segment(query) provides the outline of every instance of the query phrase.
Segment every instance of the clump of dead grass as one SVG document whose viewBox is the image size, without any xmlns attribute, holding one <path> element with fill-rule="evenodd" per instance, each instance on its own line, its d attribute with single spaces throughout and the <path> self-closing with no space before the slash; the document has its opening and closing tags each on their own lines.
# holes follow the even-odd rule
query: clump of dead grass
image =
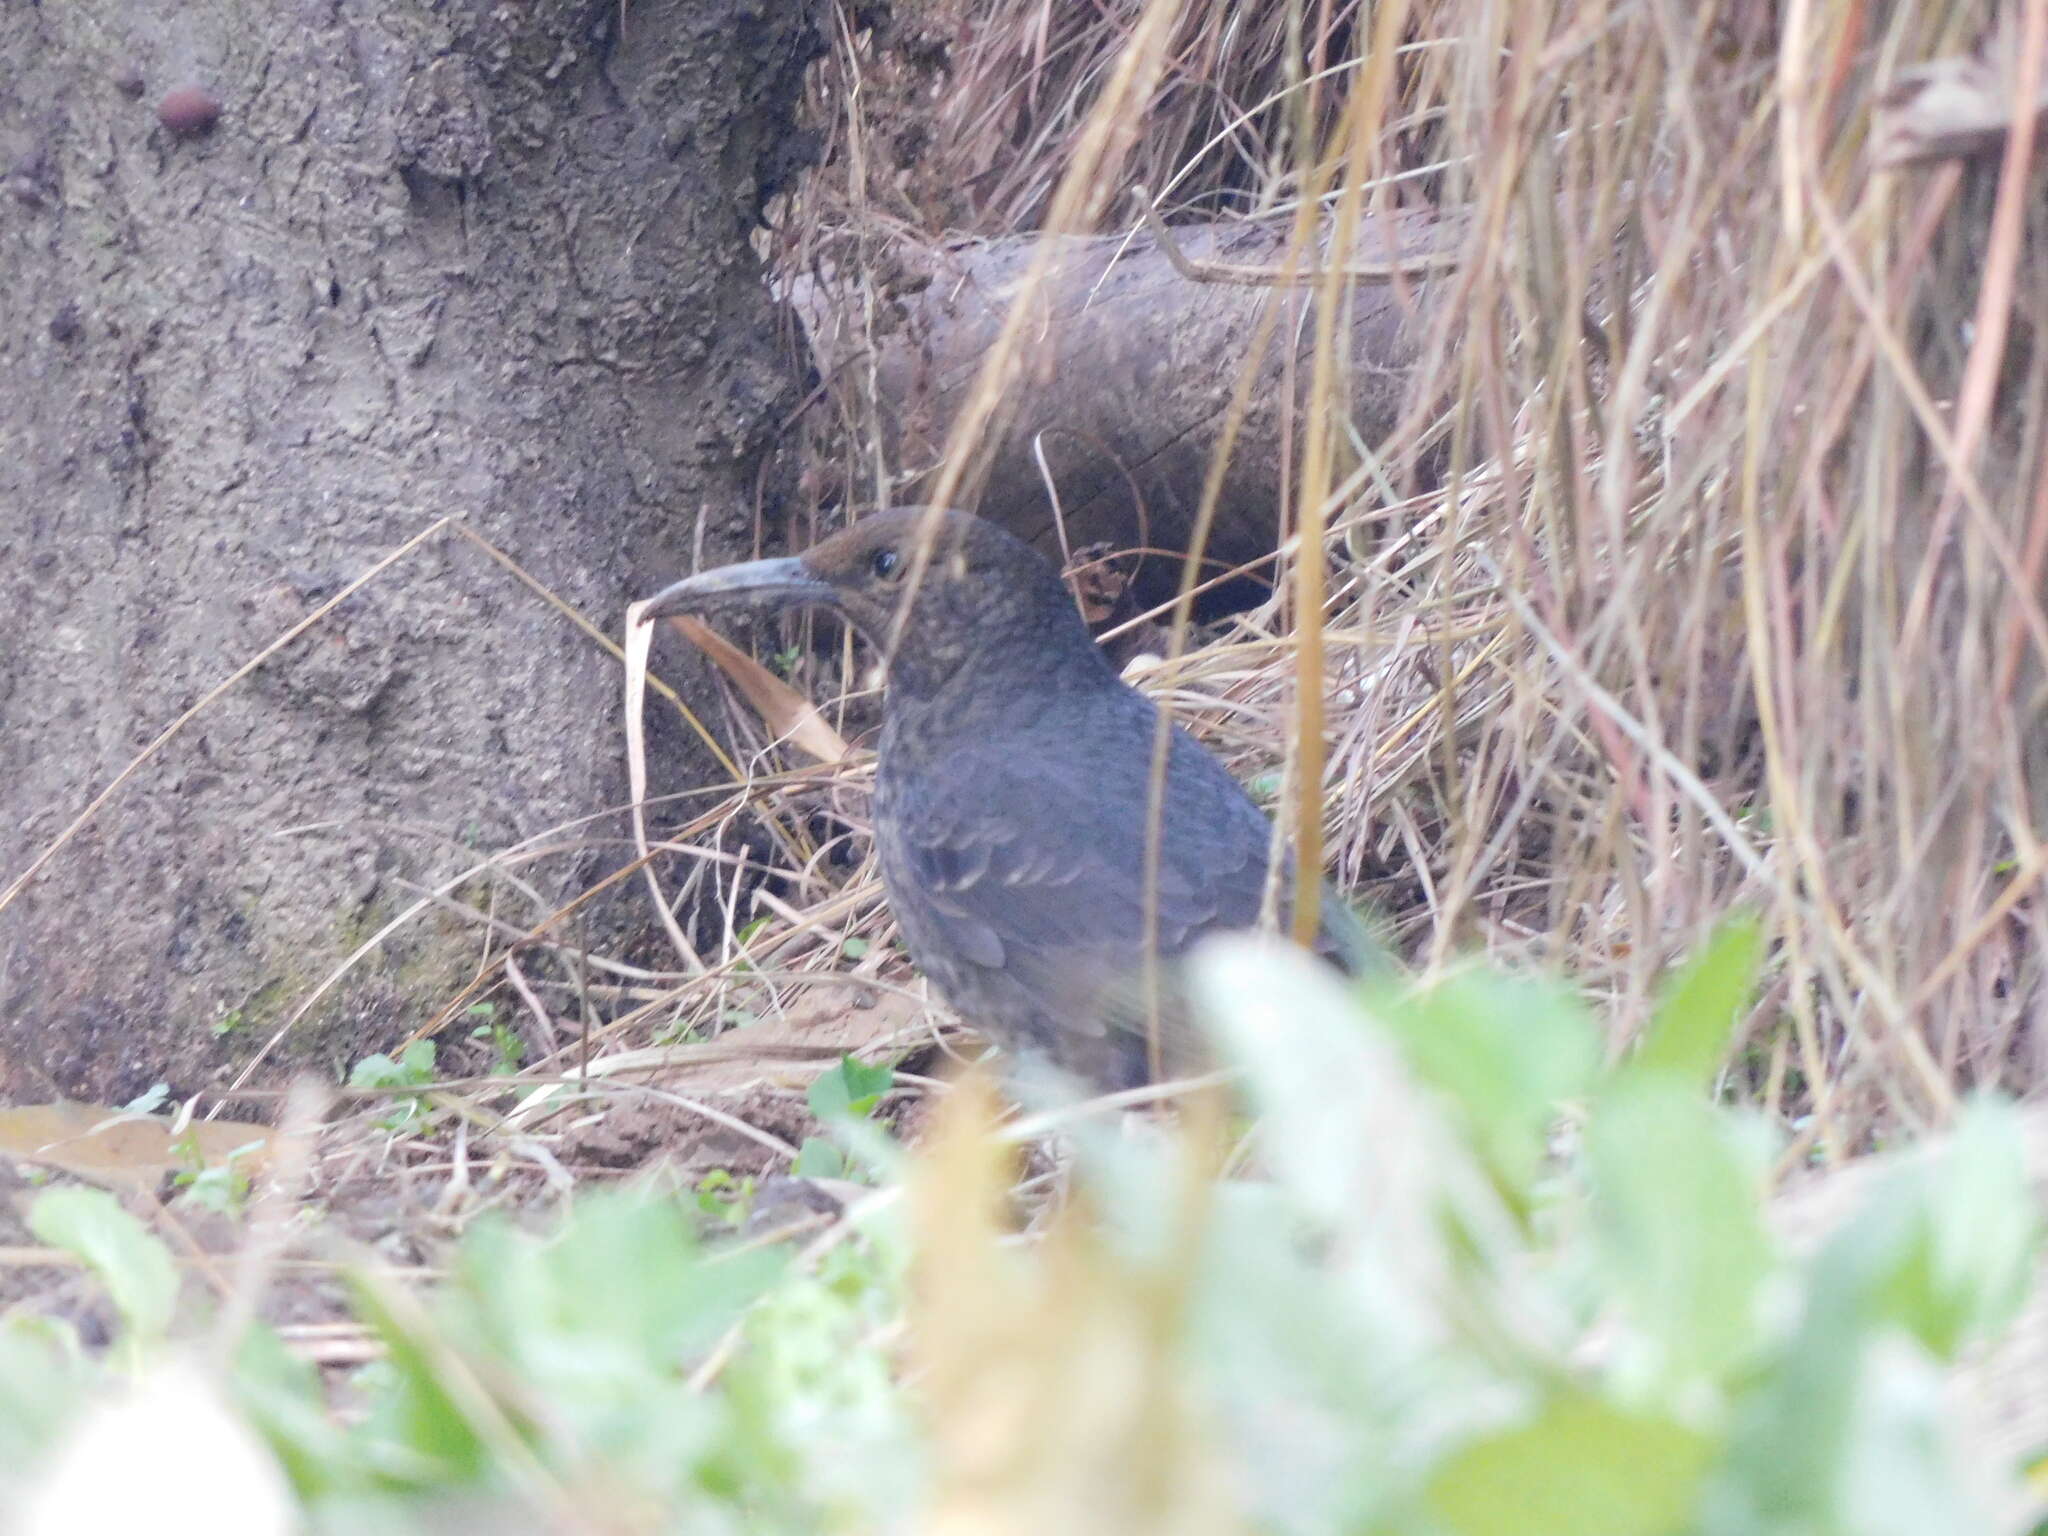
<svg viewBox="0 0 2048 1536">
<path fill-rule="evenodd" d="M 1326 430 L 1304 444 L 1272 601 L 1142 661 L 1132 674 L 1281 808 L 1312 817 L 1339 880 L 1388 914 L 1406 954 L 1428 967 L 1473 950 L 1558 965 L 1603 999 L 1620 1049 L 1676 959 L 1733 909 L 1761 910 L 1773 958 L 1724 1087 L 1798 1132 L 1795 1149 L 1837 1157 L 1946 1116 L 1969 1088 L 2040 1084 L 2043 687 L 2048 640 L 2038 581 L 2048 542 L 2043 287 L 2022 280 L 2043 233 L 2030 182 L 1981 164 L 1879 172 L 1864 151 L 1873 108 L 1900 68 L 1970 41 L 1931 7 L 1813 0 L 1800 36 L 1768 37 L 1745 0 L 1603 13 L 1560 4 L 1421 0 L 1401 8 L 1271 7 L 1250 27 L 1192 5 L 1150 36 L 1151 59 L 1105 123 L 1097 90 L 1149 6 L 1061 7 L 958 0 L 987 24 L 967 37 L 947 121 L 998 175 L 969 187 L 985 232 L 1099 219 L 1131 185 L 1174 186 L 1212 208 L 1328 205 L 1301 229 L 1342 258 L 1344 192 L 1371 208 L 1423 189 L 1474 216 L 1456 300 L 1413 385 L 1415 430 L 1379 463 L 1345 439 L 1338 373 L 1314 403 Z M 443 1042 L 439 1072 L 413 1096 L 345 1089 L 302 1175 L 339 1230 L 428 1275 L 441 1239 L 493 1208 L 539 1209 L 593 1177 L 666 1159 L 685 1188 L 710 1170 L 766 1174 L 790 1167 L 810 1126 L 805 1085 L 842 1053 L 913 1056 L 889 1114 L 914 1120 L 930 1074 L 961 1050 L 899 951 L 864 836 L 866 759 L 819 764 L 763 721 L 760 693 L 656 698 L 714 743 L 731 777 L 656 808 L 657 847 L 618 858 L 613 885 L 655 870 L 673 920 L 629 954 L 592 949 L 538 873 L 632 838 L 623 808 L 491 854 L 414 900 L 351 964 L 412 923 L 460 923 L 475 935 L 472 981 L 415 1030 Z M 942 224 L 913 198 L 830 201 L 813 188 L 785 252 L 854 251 L 847 281 L 867 283 L 865 233 L 934 238 Z M 788 685 L 859 750 L 874 699 L 858 652 L 797 646 Z M 362 1359 L 368 1335 L 341 1323 L 329 1263 L 295 1259 L 316 1279 L 293 1342 L 331 1366 Z M 1373 77 L 1358 54 L 1372 25 L 1401 40 L 1403 65 Z M 478 1004 L 522 1045 L 516 1066 L 474 1039 Z M 1088 185 L 1059 196 L 1085 123 L 1094 125 Z M 842 153 L 864 131 L 864 104 L 841 88 Z M 1324 712 L 1302 723 L 1304 645 Z M 223 1103 L 277 1097 L 239 1083 Z M 1042 21 L 1046 63 L 1024 46 Z"/>
<path fill-rule="evenodd" d="M 1002 236 L 1043 226 L 1061 178 L 1107 82 L 1149 8 L 1137 0 L 1071 6 L 1042 0 L 912 0 L 878 18 L 855 6 L 837 9 L 832 57 L 812 79 L 809 112 L 827 132 L 823 172 L 802 195 L 834 207 L 867 209 L 923 232 Z M 1328 133 L 1360 40 L 1360 0 L 1312 0 L 1306 5 L 1241 6 L 1222 0 L 1193 0 L 1168 16 L 1159 79 L 1142 107 L 1143 126 L 1123 167 L 1129 180 L 1176 193 L 1181 205 L 1219 213 L 1266 213 L 1287 195 L 1304 162 L 1303 142 Z"/>
<path fill-rule="evenodd" d="M 1173 186 L 1207 209 L 1273 210 L 1316 199 L 1341 254 L 1346 206 L 1382 210 L 1420 194 L 1473 217 L 1457 292 L 1413 387 L 1416 430 L 1380 466 L 1311 421 L 1287 521 L 1326 554 L 1310 571 L 1288 553 L 1275 609 L 1158 674 L 1246 762 L 1306 748 L 1341 871 L 1374 872 L 1424 959 L 1476 945 L 1551 957 L 1640 1018 L 1668 962 L 1735 906 L 1768 914 L 1776 964 L 1727 1082 L 1838 1156 L 1898 1126 L 1939 1122 L 1970 1087 L 2033 1088 L 2039 1077 L 2042 709 L 2048 629 L 2037 594 L 2048 529 L 2041 444 L 2043 292 L 2023 279 L 2041 218 L 2027 175 L 1985 160 L 1895 171 L 1869 154 L 1873 116 L 1904 69 L 1976 41 L 1946 8 L 1824 1 L 1786 13 L 1735 0 L 1688 10 L 1417 0 L 1401 6 L 1176 7 L 1077 209 L 1119 211 L 1131 185 Z M 865 228 L 1059 229 L 1059 181 L 1152 6 L 1050 7 L 966 0 L 915 14 L 951 17 L 941 134 L 917 148 L 962 202 L 921 204 L 904 165 L 889 188 L 830 168 L 798 229 L 813 244 Z M 854 82 L 876 50 L 850 29 L 824 95 L 851 146 L 863 122 Z M 1329 717 L 1304 738 L 1294 671 L 1303 647 L 1322 650 Z M 1342 423 L 1337 370 L 1314 409 Z M 1441 477 L 1417 477 L 1425 440 L 1440 454 Z"/>
<path fill-rule="evenodd" d="M 877 191 L 860 73 L 882 54 L 849 21 L 820 99 L 838 134 L 826 180 L 800 194 L 782 231 L 784 260 L 854 250 L 879 230 L 929 240 L 942 226 L 1092 228 L 1132 185 L 1174 186 L 1214 208 L 1305 209 L 1300 236 L 1343 259 L 1348 217 L 1427 192 L 1471 219 L 1456 293 L 1413 384 L 1413 429 L 1392 446 L 1347 441 L 1339 368 L 1314 400 L 1272 601 L 1137 671 L 1250 780 L 1277 773 L 1343 878 L 1389 912 L 1411 958 L 1433 966 L 1472 948 L 1559 964 L 1610 1003 L 1620 1046 L 1675 959 L 1734 908 L 1761 909 L 1774 950 L 1770 975 L 1724 1083 L 1835 1156 L 1946 1116 L 1970 1087 L 2035 1088 L 2040 1076 L 2043 685 L 2048 641 L 2037 581 L 2048 543 L 2041 329 L 2048 293 L 2022 280 L 2041 233 L 2029 182 L 1986 164 L 1880 171 L 1865 152 L 1873 109 L 1901 68 L 1972 40 L 1936 8 L 1818 0 L 1781 36 L 1744 0 L 1614 11 L 1481 0 L 1263 8 L 1250 24 L 1222 6 L 1049 7 L 965 0 L 912 13 L 959 24 L 948 68 L 947 153 L 983 158 L 994 179 L 946 172 L 976 202 L 962 219 Z M 477 926 L 476 982 L 420 1030 L 441 1033 L 491 998 L 531 1034 L 520 1073 L 442 1085 L 497 1113 L 534 1087 L 551 1088 L 551 1124 L 611 1092 L 667 1094 L 670 1108 L 782 1157 L 793 1133 L 764 1108 L 838 1051 L 934 1037 L 864 854 L 860 760 L 825 769 L 791 756 L 736 694 L 703 729 L 736 772 L 669 823 L 673 954 L 592 955 L 516 876 L 523 849 L 471 870 L 503 903 L 420 901 Z M 854 654 L 805 656 L 794 679 L 850 737 L 871 708 Z M 807 1047 L 774 1031 L 809 994 L 836 988 L 841 1031 Z M 990 359 L 980 426 L 999 426 L 1002 378 L 1028 340 L 1019 332 Z M 972 435 L 961 437 L 954 483 L 972 486 Z"/>
</svg>

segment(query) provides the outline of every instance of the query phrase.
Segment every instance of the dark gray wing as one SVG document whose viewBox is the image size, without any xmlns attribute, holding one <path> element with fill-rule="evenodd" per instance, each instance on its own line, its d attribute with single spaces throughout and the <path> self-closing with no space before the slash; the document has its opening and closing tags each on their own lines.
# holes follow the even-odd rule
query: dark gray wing
<svg viewBox="0 0 2048 1536">
<path fill-rule="evenodd" d="M 968 1020 L 1008 1043 L 1034 1046 L 1097 1082 L 1143 1075 L 1096 1058 L 1129 1056 L 1132 1042 L 1111 1040 L 1119 1021 L 1104 999 L 1121 988 L 1127 998 L 1142 966 L 1149 717 L 1115 721 L 1121 729 L 1063 741 L 1051 752 L 1031 740 L 990 740 L 957 747 L 938 760 L 884 776 L 884 806 L 877 818 L 884 875 L 914 957 Z M 1262 897 L 1271 826 L 1217 761 L 1177 730 L 1171 740 L 1156 897 L 1158 952 L 1170 961 L 1209 931 L 1254 925 Z"/>
</svg>

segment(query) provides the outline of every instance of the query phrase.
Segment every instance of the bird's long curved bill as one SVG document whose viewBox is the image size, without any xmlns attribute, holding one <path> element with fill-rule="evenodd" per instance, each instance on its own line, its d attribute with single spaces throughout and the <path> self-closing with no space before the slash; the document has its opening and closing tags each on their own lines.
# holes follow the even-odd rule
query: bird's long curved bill
<svg viewBox="0 0 2048 1536">
<path fill-rule="evenodd" d="M 831 586 L 811 573 L 798 556 L 759 560 L 716 568 L 684 579 L 660 591 L 641 608 L 643 620 L 682 613 L 692 613 L 750 603 L 831 603 L 835 597 Z"/>
</svg>

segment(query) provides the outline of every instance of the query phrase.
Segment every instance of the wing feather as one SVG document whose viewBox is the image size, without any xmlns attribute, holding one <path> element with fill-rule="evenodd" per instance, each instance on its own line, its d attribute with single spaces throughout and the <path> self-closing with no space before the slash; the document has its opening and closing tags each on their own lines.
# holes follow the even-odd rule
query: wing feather
<svg viewBox="0 0 2048 1536">
<path fill-rule="evenodd" d="M 1146 836 L 1144 742 L 1073 743 L 1057 757 L 987 740 L 955 751 L 940 761 L 886 779 L 887 814 L 878 815 L 884 870 L 914 954 L 966 1011 L 997 998 L 1011 1011 L 1032 1014 L 1016 1023 L 1031 1033 L 1085 1027 L 1094 995 L 1137 972 L 1142 960 Z M 1176 798 L 1166 806 L 1156 895 L 1158 950 L 1171 959 L 1211 929 L 1252 925 L 1262 896 L 1269 826 L 1218 763 L 1176 731 L 1171 776 Z"/>
</svg>

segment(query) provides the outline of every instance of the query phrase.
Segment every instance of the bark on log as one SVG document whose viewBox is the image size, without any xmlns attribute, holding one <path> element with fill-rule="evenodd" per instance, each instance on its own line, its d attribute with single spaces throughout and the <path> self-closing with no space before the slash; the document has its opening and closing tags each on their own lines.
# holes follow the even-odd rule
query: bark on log
<svg viewBox="0 0 2048 1536">
<path fill-rule="evenodd" d="M 651 0 L 631 6 L 473 0 L 73 0 L 13 9 L 0 41 L 0 294 L 0 768 L 0 887 L 171 719 L 375 559 L 440 515 L 456 511 L 596 622 L 616 630 L 622 606 L 750 529 L 768 432 L 793 404 L 749 236 L 765 195 L 797 167 L 791 125 L 803 67 L 818 47 L 810 7 L 771 0 Z M 0 917 L 0 1089 L 118 1099 L 162 1078 L 180 1093 L 215 1079 L 340 956 L 425 883 L 495 848 L 624 799 L 613 661 L 472 546 L 444 537 L 413 557 L 193 722 Z M 385 1045 L 437 981 L 386 968 L 377 986 L 345 998 L 324 1062 Z M 559 891 L 576 873 L 560 861 L 533 873 Z M 474 959 L 476 934 L 451 926 L 446 939 Z"/>
<path fill-rule="evenodd" d="M 1024 379 L 1012 393 L 977 509 L 1053 553 L 1075 548 L 1106 541 L 1121 547 L 1185 551 L 1242 365 L 1263 322 L 1274 323 L 1223 484 L 1208 554 L 1233 566 L 1273 551 L 1310 374 L 1315 286 L 1190 278 L 1150 233 L 1134 235 L 1060 238 Z M 890 465 L 909 479 L 895 499 L 914 503 L 1006 314 L 1037 242 L 1027 236 L 906 257 L 916 276 L 898 287 L 870 359 L 861 299 L 829 272 L 797 278 L 790 291 L 821 372 L 842 392 L 855 421 L 867 418 L 851 394 L 874 380 Z M 1413 213 L 1366 221 L 1347 268 L 1401 268 L 1349 280 L 1344 325 L 1350 411 L 1361 440 L 1376 447 L 1394 431 L 1408 403 L 1411 372 L 1450 276 L 1445 269 L 1463 229 L 1458 223 Z M 1283 222 L 1183 226 L 1171 234 L 1189 264 L 1276 271 L 1284 267 L 1288 226 Z M 1152 558 L 1137 573 L 1138 592 L 1148 602 L 1171 594 L 1180 575 L 1176 559 Z"/>
</svg>

